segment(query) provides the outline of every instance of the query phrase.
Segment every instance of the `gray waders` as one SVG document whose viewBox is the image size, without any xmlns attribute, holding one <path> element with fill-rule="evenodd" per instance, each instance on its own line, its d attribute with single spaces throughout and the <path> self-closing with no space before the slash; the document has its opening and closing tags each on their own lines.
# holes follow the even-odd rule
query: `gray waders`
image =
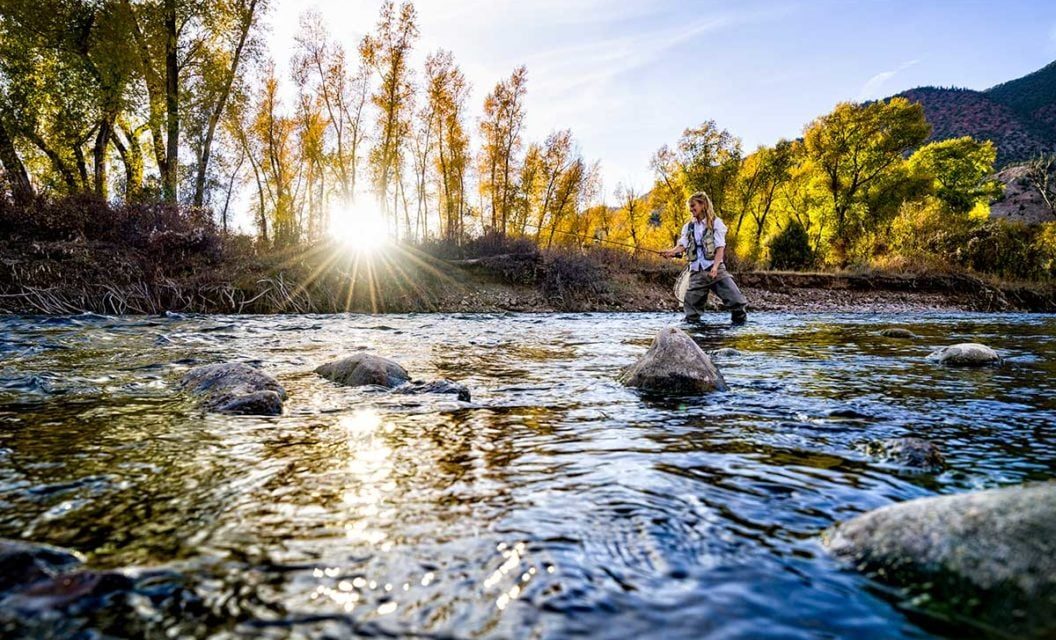
<svg viewBox="0 0 1056 640">
<path fill-rule="evenodd" d="M 746 321 L 747 317 L 746 308 L 747 301 L 726 269 L 725 264 L 720 264 L 716 278 L 712 279 L 710 275 L 710 268 L 690 273 L 689 285 L 685 295 L 684 304 L 684 310 L 687 321 L 698 321 L 706 303 L 708 293 L 713 290 L 722 301 L 725 308 L 731 311 L 731 321 L 735 324 L 740 324 Z"/>
</svg>

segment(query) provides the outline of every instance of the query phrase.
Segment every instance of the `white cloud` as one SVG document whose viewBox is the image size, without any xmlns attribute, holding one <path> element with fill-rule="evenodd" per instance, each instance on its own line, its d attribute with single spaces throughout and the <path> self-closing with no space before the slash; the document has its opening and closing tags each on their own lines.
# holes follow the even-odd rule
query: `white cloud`
<svg viewBox="0 0 1056 640">
<path fill-rule="evenodd" d="M 905 63 L 893 70 L 884 71 L 876 74 L 867 80 L 863 85 L 860 90 L 856 100 L 860 102 L 881 97 L 881 89 L 890 79 L 900 72 L 917 64 L 919 61 L 915 59 Z"/>
</svg>

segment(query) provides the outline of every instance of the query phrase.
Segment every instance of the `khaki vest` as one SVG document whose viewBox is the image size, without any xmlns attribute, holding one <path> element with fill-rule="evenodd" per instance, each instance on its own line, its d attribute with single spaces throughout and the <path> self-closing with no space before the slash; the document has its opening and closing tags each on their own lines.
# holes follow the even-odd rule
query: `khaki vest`
<svg viewBox="0 0 1056 640">
<path fill-rule="evenodd" d="M 705 222 L 700 223 L 706 225 L 702 236 L 702 246 L 698 246 L 696 241 L 694 225 L 699 224 L 694 221 L 689 221 L 686 226 L 686 234 L 688 244 L 686 248 L 686 256 L 690 265 L 698 259 L 698 251 L 703 251 L 703 257 L 707 260 L 713 260 L 715 256 L 716 251 L 714 235 L 714 229 L 707 227 Z"/>
</svg>

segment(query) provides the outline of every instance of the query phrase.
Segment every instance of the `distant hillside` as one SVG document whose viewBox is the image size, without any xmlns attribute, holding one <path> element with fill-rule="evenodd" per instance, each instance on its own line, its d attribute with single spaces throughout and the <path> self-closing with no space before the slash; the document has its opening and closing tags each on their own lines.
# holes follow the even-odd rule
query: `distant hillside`
<svg viewBox="0 0 1056 640">
<path fill-rule="evenodd" d="M 933 127 L 932 139 L 938 140 L 968 135 L 980 140 L 987 139 L 993 141 L 998 149 L 997 166 L 1004 166 L 1026 160 L 1040 152 L 1056 152 L 1056 61 L 1041 69 L 1023 77 L 1000 84 L 985 91 L 955 88 L 920 87 L 897 94 L 922 104 L 926 117 Z"/>
</svg>

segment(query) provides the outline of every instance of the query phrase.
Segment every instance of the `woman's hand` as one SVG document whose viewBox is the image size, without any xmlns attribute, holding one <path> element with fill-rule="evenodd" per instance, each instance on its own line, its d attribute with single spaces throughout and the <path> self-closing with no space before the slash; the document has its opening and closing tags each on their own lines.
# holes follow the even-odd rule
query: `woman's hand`
<svg viewBox="0 0 1056 640">
<path fill-rule="evenodd" d="M 712 267 L 709 272 L 709 277 L 713 280 L 717 278 L 719 270 L 719 263 L 715 263 Z"/>
</svg>

